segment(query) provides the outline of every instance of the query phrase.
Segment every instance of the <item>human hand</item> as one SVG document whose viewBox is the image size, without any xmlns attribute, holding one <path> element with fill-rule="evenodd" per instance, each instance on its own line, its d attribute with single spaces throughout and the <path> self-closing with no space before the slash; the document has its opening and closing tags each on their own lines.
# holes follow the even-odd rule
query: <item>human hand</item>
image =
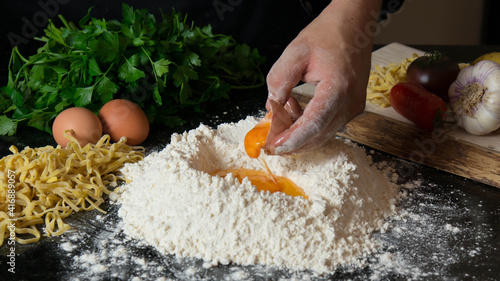
<svg viewBox="0 0 500 281">
<path fill-rule="evenodd" d="M 305 109 L 302 115 L 287 129 L 269 136 L 266 142 L 266 149 L 272 154 L 294 154 L 313 149 L 319 147 L 332 137 L 346 123 L 365 110 L 366 90 L 370 67 L 372 40 L 368 35 L 362 33 L 368 22 L 377 20 L 372 17 L 373 13 L 378 14 L 381 2 L 369 0 L 359 0 L 351 1 L 335 0 L 291 42 L 271 69 L 267 77 L 267 82 L 269 93 L 266 108 L 271 111 L 270 100 L 275 101 L 284 106 L 290 97 L 291 91 L 301 80 L 316 85 L 314 96 Z M 360 38 L 368 40 L 361 43 Z"/>
</svg>

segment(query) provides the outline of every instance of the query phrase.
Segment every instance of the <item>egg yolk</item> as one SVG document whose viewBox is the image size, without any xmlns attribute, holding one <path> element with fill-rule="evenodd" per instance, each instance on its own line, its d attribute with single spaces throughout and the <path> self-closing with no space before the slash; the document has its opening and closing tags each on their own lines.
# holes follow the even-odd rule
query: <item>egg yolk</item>
<svg viewBox="0 0 500 281">
<path fill-rule="evenodd" d="M 260 156 L 261 149 L 265 144 L 267 136 L 270 130 L 270 121 L 264 123 L 258 124 L 247 133 L 244 140 L 244 145 L 247 155 L 252 158 L 256 158 Z"/>
<path fill-rule="evenodd" d="M 217 171 L 211 175 L 224 177 L 231 172 L 241 183 L 246 176 L 250 181 L 259 191 L 282 192 L 291 196 L 301 196 L 307 199 L 308 197 L 301 188 L 288 178 L 274 175 L 271 172 L 262 158 L 259 158 L 263 166 L 265 171 L 261 171 L 246 169 L 232 169 Z M 249 157 L 254 158 L 258 158 L 262 148 L 265 144 L 268 134 L 269 134 L 271 122 L 270 123 L 272 113 L 268 113 L 264 118 L 265 122 L 261 122 L 258 124 L 247 133 L 244 140 L 244 147 Z"/>
<path fill-rule="evenodd" d="M 241 183 L 246 176 L 255 187 L 260 191 L 268 191 L 272 193 L 277 192 L 282 192 L 291 196 L 301 196 L 307 198 L 303 190 L 299 187 L 292 181 L 286 177 L 276 176 L 270 176 L 267 172 L 247 169 L 230 169 L 226 170 L 218 171 L 211 175 L 224 177 L 231 172 Z"/>
</svg>

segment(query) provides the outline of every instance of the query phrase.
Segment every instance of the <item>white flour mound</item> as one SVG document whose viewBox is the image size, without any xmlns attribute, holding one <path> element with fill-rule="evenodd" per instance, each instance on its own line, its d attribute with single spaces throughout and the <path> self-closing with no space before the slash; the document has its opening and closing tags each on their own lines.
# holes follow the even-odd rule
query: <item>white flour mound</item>
<svg viewBox="0 0 500 281">
<path fill-rule="evenodd" d="M 233 263 L 245 265 L 261 264 L 294 270 L 310 269 L 318 273 L 332 272 L 340 264 L 357 263 L 361 256 L 372 253 L 378 246 L 370 236 L 373 231 L 383 231 L 389 226 L 384 220 L 394 213 L 398 194 L 397 187 L 387 179 L 383 172 L 372 165 L 364 150 L 349 142 L 335 139 L 330 146 L 324 150 L 295 157 L 265 156 L 265 160 L 274 174 L 287 177 L 303 189 L 310 198 L 292 197 L 282 193 L 260 192 L 246 179 L 241 183 L 230 174 L 225 178 L 208 175 L 214 171 L 233 168 L 262 169 L 258 160 L 249 158 L 244 151 L 243 140 L 245 134 L 259 121 L 252 116 L 237 123 L 222 124 L 215 130 L 203 125 L 194 130 L 172 136 L 170 144 L 160 152 L 154 152 L 138 163 L 127 165 L 122 171 L 130 182 L 122 187 L 119 215 L 123 220 L 123 227 L 126 234 L 156 247 L 160 252 L 185 257 L 195 257 L 205 260 L 205 266 Z"/>
</svg>

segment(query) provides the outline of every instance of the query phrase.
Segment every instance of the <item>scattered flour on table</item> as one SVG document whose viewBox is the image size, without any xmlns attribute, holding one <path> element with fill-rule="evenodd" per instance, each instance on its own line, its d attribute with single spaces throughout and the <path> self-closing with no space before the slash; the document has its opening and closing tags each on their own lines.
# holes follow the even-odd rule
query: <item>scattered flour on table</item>
<svg viewBox="0 0 500 281">
<path fill-rule="evenodd" d="M 173 135 L 170 143 L 161 151 L 152 153 L 139 163 L 125 166 L 122 171 L 130 182 L 121 188 L 119 215 L 122 219 L 124 233 L 156 248 L 159 252 L 184 257 L 192 257 L 205 260 L 204 267 L 233 263 L 244 265 L 258 264 L 295 270 L 311 270 L 317 273 L 333 272 L 338 265 L 359 263 L 361 257 L 374 252 L 378 247 L 371 235 L 374 231 L 385 231 L 388 226 L 386 219 L 395 212 L 398 195 L 398 187 L 389 180 L 385 174 L 374 166 L 364 150 L 345 140 L 336 139 L 324 150 L 293 157 L 263 156 L 271 171 L 277 175 L 288 177 L 304 190 L 310 198 L 293 197 L 280 193 L 260 192 L 246 179 L 241 183 L 231 175 L 223 178 L 208 174 L 219 170 L 241 168 L 261 170 L 260 162 L 245 155 L 243 144 L 244 135 L 259 121 L 252 116 L 238 122 L 221 124 L 215 130 L 203 125 L 188 132 Z"/>
<path fill-rule="evenodd" d="M 398 203 L 398 211 L 387 220 L 389 227 L 385 224 L 369 238 L 358 239 L 358 248 L 378 244 L 382 245 L 371 254 L 360 257 L 361 264 L 339 265 L 334 273 L 321 275 L 309 270 L 292 270 L 259 264 L 253 265 L 240 265 L 233 263 L 212 268 L 206 268 L 209 263 L 195 257 L 178 257 L 172 254 L 163 254 L 145 237 L 150 236 L 143 232 L 124 234 L 124 227 L 127 233 L 142 225 L 150 224 L 150 221 L 138 222 L 134 226 L 118 217 L 120 203 L 113 203 L 106 208 L 108 213 L 103 215 L 95 211 L 78 213 L 68 218 L 74 229 L 55 239 L 60 239 L 58 254 L 62 267 L 56 279 L 73 281 L 128 280 L 150 280 L 161 281 L 182 280 L 217 281 L 222 280 L 233 281 L 268 280 L 290 281 L 307 280 L 321 281 L 332 280 L 400 280 L 457 279 L 456 274 L 449 274 L 455 271 L 458 263 L 472 269 L 461 274 L 459 279 L 498 280 L 490 270 L 498 256 L 498 249 L 482 242 L 498 236 L 497 228 L 480 219 L 492 215 L 484 210 L 471 216 L 471 205 L 481 205 L 474 198 L 450 185 L 436 184 L 432 178 L 424 178 L 417 173 L 410 182 L 398 169 L 403 168 L 410 163 L 394 159 L 388 163 L 375 161 L 375 165 L 389 175 L 392 182 L 398 182 L 401 199 Z M 336 142 L 339 147 L 335 155 L 345 154 L 347 165 L 357 165 L 349 174 L 357 174 L 362 170 L 359 163 L 366 163 L 361 152 L 347 144 Z M 343 189 L 341 181 L 331 186 L 340 191 L 338 196 L 345 196 L 340 201 L 349 201 L 348 197 L 365 199 L 369 196 L 351 193 L 360 191 L 359 179 L 350 178 L 349 184 L 358 190 L 350 193 Z M 338 233 L 339 228 L 335 221 L 330 221 L 337 238 L 343 237 L 346 242 L 337 248 L 347 249 L 343 257 L 334 261 L 340 263 L 355 255 L 346 233 Z M 376 219 L 364 210 L 353 212 L 351 218 L 343 217 L 344 226 L 347 221 L 364 214 L 366 219 L 358 219 L 358 223 L 366 225 L 370 219 Z M 137 202 L 153 214 L 158 214 L 158 210 L 152 209 L 140 198 L 145 194 L 137 192 Z M 322 214 L 331 214 L 334 205 L 329 199 Z M 341 222 L 341 216 L 348 216 L 352 213 L 337 209 L 338 213 L 333 214 Z M 234 231 L 235 225 L 224 224 L 223 234 Z M 200 210 L 199 206 L 189 206 L 186 198 L 184 209 Z M 290 245 L 294 240 L 286 237 L 280 246 Z M 153 232 L 160 232 L 159 227 L 166 228 L 163 223 L 151 228 Z M 309 215 L 305 216 L 309 221 L 305 224 L 319 223 Z M 244 189 L 241 194 L 250 192 L 247 187 L 232 186 L 237 189 Z M 319 194 L 324 191 L 313 191 L 314 187 L 310 187 L 305 192 Z M 276 227 L 283 227 L 280 218 L 276 217 Z M 219 213 L 228 212 L 229 205 L 224 205 Z M 316 201 L 327 201 L 324 196 L 316 196 Z M 210 160 L 215 163 L 221 163 L 220 156 Z M 237 137 L 227 137 L 227 133 L 212 132 L 231 139 Z M 352 208 L 352 203 L 343 202 L 343 207 Z M 165 152 L 160 152 L 150 158 L 164 156 Z M 323 165 L 335 161 L 323 158 Z M 463 221 L 477 221 L 464 227 Z M 318 227 L 318 237 L 324 234 L 324 230 Z M 200 243 L 207 238 L 201 237 L 194 243 Z M 154 237 L 160 241 L 164 239 L 156 233 Z M 200 222 L 185 221 L 192 226 Z M 287 218 L 295 218 L 283 211 Z M 311 176 L 310 180 L 315 182 L 319 180 Z M 167 199 L 166 203 L 179 204 Z M 304 188 L 313 184 L 304 183 Z M 477 263 L 478 258 L 482 258 L 482 263 Z M 309 239 L 315 243 L 317 237 Z M 284 199 L 282 206 L 289 203 Z M 186 159 L 179 164 L 186 165 Z M 141 168 L 148 170 L 151 165 Z M 207 206 L 202 213 L 210 210 Z M 120 198 L 117 193 L 112 198 Z M 253 228 L 249 224 L 246 231 Z M 190 166 L 200 167 L 199 163 Z M 176 243 L 183 241 L 181 236 Z M 319 255 L 325 251 L 320 248 Z M 149 218 L 150 213 L 143 218 Z"/>
</svg>

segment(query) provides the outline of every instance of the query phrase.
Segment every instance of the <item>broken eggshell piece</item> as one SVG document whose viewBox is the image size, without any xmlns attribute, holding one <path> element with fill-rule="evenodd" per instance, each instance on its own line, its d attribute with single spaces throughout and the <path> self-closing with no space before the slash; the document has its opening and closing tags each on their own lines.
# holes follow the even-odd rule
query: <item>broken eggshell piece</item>
<svg viewBox="0 0 500 281">
<path fill-rule="evenodd" d="M 270 127 L 269 132 L 266 139 L 266 142 L 263 148 L 267 152 L 265 153 L 274 154 L 274 148 L 269 147 L 271 143 L 275 143 L 278 141 L 274 139 L 280 134 L 291 127 L 294 122 L 302 115 L 302 109 L 294 97 L 290 97 L 286 104 L 284 106 L 277 102 L 273 100 L 269 100 L 269 104 L 271 109 L 271 114 L 266 114 L 266 115 L 261 122 L 265 121 L 266 118 L 270 119 Z"/>
</svg>

